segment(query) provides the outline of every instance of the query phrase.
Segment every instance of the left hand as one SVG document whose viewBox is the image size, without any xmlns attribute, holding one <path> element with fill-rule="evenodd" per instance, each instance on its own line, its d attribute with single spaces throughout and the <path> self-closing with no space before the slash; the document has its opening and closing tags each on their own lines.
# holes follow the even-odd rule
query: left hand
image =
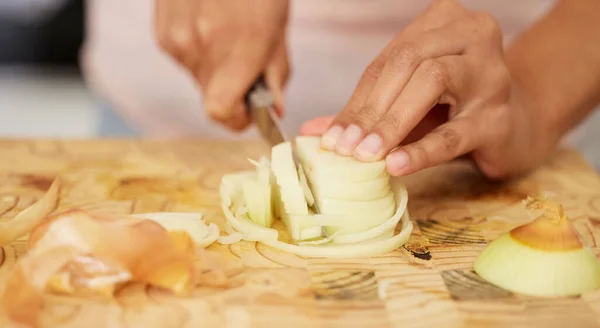
<svg viewBox="0 0 600 328">
<path fill-rule="evenodd" d="M 526 136 L 529 122 L 519 112 L 519 107 L 511 103 L 512 82 L 504 58 L 501 29 L 489 14 L 469 11 L 454 0 L 441 0 L 435 2 L 399 34 L 366 69 L 347 105 L 334 119 L 321 118 L 303 125 L 302 134 L 314 134 L 328 127 L 322 138 L 322 147 L 365 161 L 386 159 L 388 172 L 393 175 L 405 175 L 470 153 L 477 166 L 489 177 L 498 178 L 520 171 L 532 164 L 511 157 L 520 152 L 526 152 L 513 135 Z"/>
</svg>

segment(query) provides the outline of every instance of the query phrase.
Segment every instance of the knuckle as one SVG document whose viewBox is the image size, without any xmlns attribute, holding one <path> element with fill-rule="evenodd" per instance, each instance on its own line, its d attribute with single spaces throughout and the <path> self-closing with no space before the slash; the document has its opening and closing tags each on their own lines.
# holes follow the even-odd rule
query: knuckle
<svg viewBox="0 0 600 328">
<path fill-rule="evenodd" d="M 396 115 L 385 115 L 380 121 L 374 129 L 373 133 L 374 132 L 382 136 L 384 140 L 396 139 L 392 137 L 398 134 L 401 128 L 401 119 Z"/>
<path fill-rule="evenodd" d="M 470 18 L 476 29 L 483 38 L 496 38 L 502 34 L 501 29 L 496 19 L 490 13 L 482 11 L 479 11 L 471 13 Z"/>
<path fill-rule="evenodd" d="M 174 50 L 176 49 L 183 50 L 191 48 L 193 43 L 193 35 L 190 29 L 184 26 L 180 25 L 174 25 L 169 29 L 167 37 L 169 46 Z"/>
<path fill-rule="evenodd" d="M 438 143 L 443 147 L 443 151 L 447 152 L 451 154 L 457 154 L 460 148 L 461 142 L 461 138 L 459 134 L 453 129 L 445 127 L 441 127 L 436 130 L 431 134 L 433 138 L 437 139 Z"/>
<path fill-rule="evenodd" d="M 428 151 L 419 143 L 410 146 L 409 154 L 410 152 L 410 158 L 418 163 L 418 167 L 428 167 L 430 162 Z"/>
<path fill-rule="evenodd" d="M 388 57 L 388 61 L 394 69 L 399 70 L 404 70 L 410 67 L 414 66 L 419 62 L 420 56 L 420 50 L 416 43 L 410 42 L 400 44 L 396 45 L 391 49 Z"/>
<path fill-rule="evenodd" d="M 380 114 L 375 108 L 375 107 L 369 104 L 365 104 L 361 109 L 356 112 L 354 116 L 354 120 L 359 126 L 364 127 L 369 127 L 371 126 L 380 119 Z"/>
<path fill-rule="evenodd" d="M 384 62 L 381 60 L 377 59 L 368 65 L 363 74 L 362 79 L 371 82 L 375 82 L 379 77 L 384 66 Z"/>
<path fill-rule="evenodd" d="M 426 72 L 428 78 L 430 82 L 441 85 L 448 85 L 450 77 L 447 70 L 446 66 L 441 63 L 440 61 L 436 60 L 429 60 L 424 63 L 424 68 Z"/>
</svg>

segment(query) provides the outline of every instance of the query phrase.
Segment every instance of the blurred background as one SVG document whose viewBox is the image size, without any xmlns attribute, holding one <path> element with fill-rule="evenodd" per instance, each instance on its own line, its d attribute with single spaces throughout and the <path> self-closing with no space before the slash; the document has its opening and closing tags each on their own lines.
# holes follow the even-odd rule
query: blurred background
<svg viewBox="0 0 600 328">
<path fill-rule="evenodd" d="M 89 0 L 0 0 L 0 138 L 50 137 L 57 138 L 82 138 L 128 136 L 170 136 L 191 135 L 241 139 L 258 136 L 252 129 L 244 134 L 233 134 L 206 118 L 201 105 L 201 95 L 189 73 L 181 68 L 158 48 L 153 32 L 153 1 Z M 345 104 L 364 68 L 402 27 L 427 6 L 429 1 L 410 2 L 411 6 L 405 6 L 396 0 L 379 0 L 389 6 L 370 6 L 361 1 L 329 0 L 292 0 L 289 40 L 293 74 L 287 88 L 286 102 L 288 107 L 287 119 L 282 122 L 285 130 L 294 136 L 303 122 L 316 116 L 337 113 Z M 469 7 L 492 12 L 500 21 L 507 42 L 552 7 L 546 0 L 529 0 L 513 11 L 501 1 L 491 2 L 463 0 Z M 565 139 L 579 150 L 600 171 L 600 148 L 594 133 L 600 130 L 600 111 L 597 111 Z"/>
<path fill-rule="evenodd" d="M 91 94 L 83 81 L 79 64 L 79 52 L 85 32 L 84 11 L 85 0 L 54 0 L 50 1 L 12 0 L 0 0 L 0 137 L 25 137 L 44 136 L 67 137 L 91 137 L 96 135 L 96 113 Z"/>
</svg>

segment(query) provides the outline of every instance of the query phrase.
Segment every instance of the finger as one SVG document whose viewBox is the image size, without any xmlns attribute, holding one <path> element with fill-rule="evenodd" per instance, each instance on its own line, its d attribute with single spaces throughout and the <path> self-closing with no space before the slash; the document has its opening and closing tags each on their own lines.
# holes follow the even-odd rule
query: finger
<svg viewBox="0 0 600 328">
<path fill-rule="evenodd" d="M 247 116 L 245 110 L 241 110 L 237 103 L 243 103 L 245 94 L 264 68 L 270 46 L 272 45 L 264 41 L 263 37 L 253 36 L 247 36 L 239 39 L 229 55 L 219 66 L 215 67 L 213 71 L 205 93 L 205 109 L 212 118 L 223 123 L 231 122 L 233 118 L 247 120 Z"/>
<path fill-rule="evenodd" d="M 287 45 L 284 39 L 276 47 L 271 60 L 265 70 L 265 81 L 268 87 L 271 91 L 273 95 L 274 106 L 277 114 L 281 119 L 285 111 L 284 108 L 284 88 L 288 79 L 290 71 L 287 49 Z"/>
<path fill-rule="evenodd" d="M 234 131 L 242 131 L 246 129 L 250 125 L 251 121 L 246 114 L 246 106 L 243 102 L 238 102 L 233 109 L 231 119 L 226 122 L 225 125 Z"/>
<path fill-rule="evenodd" d="M 197 54 L 200 53 L 199 48 L 199 43 L 194 32 L 193 17 L 195 2 L 184 0 L 157 0 L 155 10 L 155 32 L 157 36 L 158 42 L 162 49 L 168 53 L 178 62 L 186 67 L 191 68 L 195 65 Z"/>
<path fill-rule="evenodd" d="M 315 136 L 319 136 L 323 134 L 331 124 L 335 117 L 332 115 L 330 116 L 319 117 L 312 120 L 306 122 L 301 126 L 300 130 L 300 134 L 303 135 L 310 136 L 308 135 Z"/>
<path fill-rule="evenodd" d="M 386 157 L 386 167 L 389 173 L 394 176 L 398 176 L 410 174 L 426 168 L 441 164 L 459 157 L 472 151 L 485 142 L 485 137 L 481 130 L 482 126 L 478 121 L 478 117 L 463 117 L 451 121 L 437 128 L 420 140 L 397 149 L 390 153 Z"/>
<path fill-rule="evenodd" d="M 340 113 L 335 122 L 347 127 L 344 133 L 336 144 L 336 150 L 342 154 L 349 155 L 364 137 L 364 132 L 370 130 L 390 108 L 413 75 L 418 65 L 425 60 L 450 55 L 460 55 L 472 42 L 468 29 L 468 25 L 461 21 L 457 21 L 448 25 L 423 33 L 414 39 L 398 40 L 387 56 L 387 60 L 381 72 L 379 77 L 362 106 L 352 106 Z"/>
<path fill-rule="evenodd" d="M 386 50 L 384 49 L 383 53 L 381 54 L 371 63 L 367 67 L 364 71 L 356 87 L 342 112 L 347 111 L 354 111 L 362 105 L 376 82 L 382 69 L 385 64 L 385 55 Z M 325 149 L 334 150 L 338 140 L 344 132 L 345 124 L 336 122 L 324 133 L 321 139 L 321 146 Z"/>
<path fill-rule="evenodd" d="M 354 150 L 354 155 L 358 160 L 369 161 L 380 160 L 402 141 L 409 133 L 443 97 L 449 98 L 452 92 L 453 79 L 461 80 L 460 69 L 465 69 L 460 64 L 460 57 L 455 56 L 427 60 L 421 63 L 404 89 L 389 111 L 368 131 L 366 136 Z"/>
</svg>

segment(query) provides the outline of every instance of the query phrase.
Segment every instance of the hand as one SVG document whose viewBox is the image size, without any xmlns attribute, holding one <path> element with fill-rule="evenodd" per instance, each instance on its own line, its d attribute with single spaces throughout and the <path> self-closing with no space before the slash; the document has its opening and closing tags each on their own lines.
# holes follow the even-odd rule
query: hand
<svg viewBox="0 0 600 328">
<path fill-rule="evenodd" d="M 364 161 L 386 159 L 388 172 L 393 175 L 406 175 L 468 154 L 487 177 L 500 178 L 518 172 L 534 164 L 528 157 L 526 147 L 532 148 L 530 142 L 524 142 L 532 132 L 530 121 L 513 98 L 514 89 L 503 55 L 502 33 L 496 22 L 489 14 L 469 11 L 454 0 L 444 0 L 435 2 L 399 34 L 366 69 L 347 105 L 329 124 L 325 117 L 303 126 L 303 133 L 314 133 L 327 123 L 328 129 L 322 137 L 322 147 Z"/>
<path fill-rule="evenodd" d="M 275 105 L 279 115 L 283 115 L 283 88 L 288 78 L 289 70 L 285 36 L 285 31 L 288 15 L 288 0 L 250 0 L 244 1 L 222 0 L 156 0 L 156 33 L 161 47 L 190 72 L 204 93 L 204 107 L 209 116 L 234 130 L 241 130 L 248 126 L 249 122 L 244 101 L 244 95 L 261 73 L 265 74 L 266 83 L 273 93 Z"/>
</svg>

